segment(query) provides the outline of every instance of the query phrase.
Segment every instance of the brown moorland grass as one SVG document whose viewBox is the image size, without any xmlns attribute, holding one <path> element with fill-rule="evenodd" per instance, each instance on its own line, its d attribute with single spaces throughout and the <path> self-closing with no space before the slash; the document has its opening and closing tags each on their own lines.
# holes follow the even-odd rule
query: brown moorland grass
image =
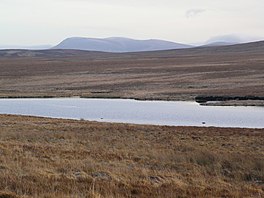
<svg viewBox="0 0 264 198">
<path fill-rule="evenodd" d="M 157 126 L 103 123 L 18 116 L 0 115 L 0 198 L 27 197 L 116 197 L 264 197 L 264 129 L 213 128 Z"/>
<path fill-rule="evenodd" d="M 142 99 L 183 100 L 194 100 L 195 96 L 200 95 L 212 95 L 245 96 L 249 95 L 258 96 L 264 96 L 264 42 L 251 43 L 231 46 L 213 47 L 205 47 L 190 49 L 149 52 L 115 54 L 109 53 L 80 51 L 72 50 L 55 50 L 33 51 L 18 50 L 0 51 L 0 97 L 26 97 L 60 96 L 107 97 L 137 98 Z"/>
</svg>

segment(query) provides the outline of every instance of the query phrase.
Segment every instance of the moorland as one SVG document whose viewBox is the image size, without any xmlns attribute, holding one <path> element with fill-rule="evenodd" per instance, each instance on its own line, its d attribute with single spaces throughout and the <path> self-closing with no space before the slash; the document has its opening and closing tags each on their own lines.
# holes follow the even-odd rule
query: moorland
<svg viewBox="0 0 264 198">
<path fill-rule="evenodd" d="M 164 100 L 194 100 L 196 96 L 202 95 L 211 96 L 264 96 L 264 69 L 263 65 L 264 61 L 264 42 L 253 42 L 255 43 L 241 44 L 230 46 L 206 47 L 162 51 L 131 53 L 113 53 L 95 52 L 72 50 L 43 50 L 39 51 L 21 50 L 4 50 L 0 51 L 0 97 L 68 97 L 75 96 L 109 98 L 128 98 Z"/>
<path fill-rule="evenodd" d="M 264 129 L 217 128 L 179 127 L 121 124 L 101 123 L 85 121 L 79 121 L 29 117 L 1 115 L 0 120 L 1 124 L 0 141 L 0 197 L 92 197 L 209 197 L 264 197 Z"/>
<path fill-rule="evenodd" d="M 92 122 L 7 115 L 0 115 L 0 198 L 34 197 L 154 197 L 264 197 L 264 129 L 221 128 L 205 127 L 176 127 Z M 264 97 L 264 42 L 216 47 L 202 47 L 187 49 L 133 53 L 112 53 L 71 50 L 0 50 L 0 98 L 35 97 L 70 97 L 74 96 L 104 98 L 134 98 L 144 100 L 194 100 L 196 96 L 245 97 L 249 96 Z M 228 101 L 224 104 L 263 105 L 263 101 Z"/>
</svg>

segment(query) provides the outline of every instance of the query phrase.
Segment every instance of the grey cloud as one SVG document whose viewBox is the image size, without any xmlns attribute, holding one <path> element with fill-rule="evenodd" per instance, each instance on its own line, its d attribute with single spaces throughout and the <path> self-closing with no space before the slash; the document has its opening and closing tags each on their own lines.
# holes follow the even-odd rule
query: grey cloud
<svg viewBox="0 0 264 198">
<path fill-rule="evenodd" d="M 185 12 L 187 13 L 184 15 L 188 18 L 191 18 L 197 16 L 197 15 L 206 11 L 205 9 L 191 9 Z"/>
</svg>

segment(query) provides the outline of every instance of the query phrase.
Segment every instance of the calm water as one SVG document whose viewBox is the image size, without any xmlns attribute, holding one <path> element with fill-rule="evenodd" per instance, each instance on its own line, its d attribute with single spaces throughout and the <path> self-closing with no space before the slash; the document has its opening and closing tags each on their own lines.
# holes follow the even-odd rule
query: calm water
<svg viewBox="0 0 264 198">
<path fill-rule="evenodd" d="M 264 128 L 264 107 L 231 107 L 201 106 L 194 102 L 178 102 L 156 101 L 141 101 L 122 99 L 91 99 L 69 98 L 64 98 L 62 99 L 0 99 L 0 114 L 5 114 L 28 115 L 46 117 L 59 118 L 82 119 L 94 121 L 113 122 L 144 124 L 169 125 L 178 126 L 209 126 L 232 127 Z"/>
</svg>

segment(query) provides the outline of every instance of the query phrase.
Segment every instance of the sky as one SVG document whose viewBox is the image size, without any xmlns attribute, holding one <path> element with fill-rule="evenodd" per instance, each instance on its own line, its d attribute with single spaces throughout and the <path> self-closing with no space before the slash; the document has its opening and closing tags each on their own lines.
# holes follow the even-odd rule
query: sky
<svg viewBox="0 0 264 198">
<path fill-rule="evenodd" d="M 213 37 L 224 35 L 238 35 L 245 40 L 259 40 L 264 38 L 264 0 L 0 0 L 0 45 L 36 45 L 49 44 L 54 45 L 66 38 L 71 37 L 94 37 L 98 38 L 113 37 L 126 37 L 138 39 L 148 39 L 152 38 L 168 40 L 183 43 L 201 43 Z"/>
</svg>

